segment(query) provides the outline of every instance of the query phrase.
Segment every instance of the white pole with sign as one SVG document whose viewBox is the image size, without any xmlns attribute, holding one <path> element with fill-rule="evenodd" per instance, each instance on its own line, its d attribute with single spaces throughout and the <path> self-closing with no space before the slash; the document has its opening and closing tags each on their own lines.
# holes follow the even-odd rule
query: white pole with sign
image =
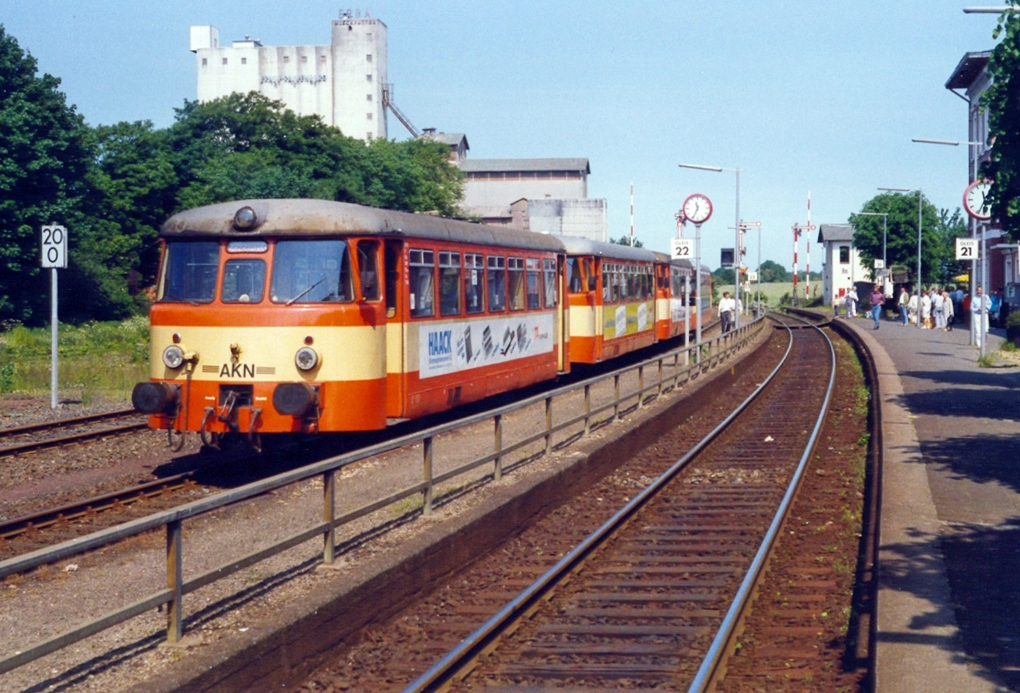
<svg viewBox="0 0 1020 693">
<path fill-rule="evenodd" d="M 47 226 L 43 226 L 41 232 L 41 267 L 51 269 L 51 408 L 56 409 L 58 405 L 58 286 L 57 269 L 67 268 L 67 229 L 63 226 L 52 224 Z"/>
</svg>

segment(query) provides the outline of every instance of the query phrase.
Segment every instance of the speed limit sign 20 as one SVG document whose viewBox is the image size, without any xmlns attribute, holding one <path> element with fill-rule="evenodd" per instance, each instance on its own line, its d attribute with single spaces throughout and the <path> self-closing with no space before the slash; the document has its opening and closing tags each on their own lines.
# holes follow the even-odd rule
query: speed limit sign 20
<svg viewBox="0 0 1020 693">
<path fill-rule="evenodd" d="M 66 227 L 59 225 L 42 226 L 41 243 L 41 268 L 67 268 L 67 232 Z"/>
</svg>

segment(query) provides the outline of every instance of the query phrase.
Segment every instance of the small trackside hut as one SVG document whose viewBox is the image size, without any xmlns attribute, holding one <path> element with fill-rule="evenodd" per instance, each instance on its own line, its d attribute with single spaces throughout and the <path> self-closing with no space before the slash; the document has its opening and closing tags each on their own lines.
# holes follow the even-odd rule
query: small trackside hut
<svg viewBox="0 0 1020 693">
<path fill-rule="evenodd" d="M 137 409 L 150 415 L 150 426 L 168 430 L 172 447 L 182 444 L 183 432 L 198 432 L 206 444 L 217 446 L 226 435 L 246 436 L 257 447 L 261 434 L 372 430 L 555 377 L 570 367 L 565 252 L 558 237 L 330 201 L 290 199 L 229 202 L 186 211 L 171 217 L 159 231 L 163 248 L 156 299 L 151 311 L 150 381 L 137 384 L 132 398 Z"/>
</svg>

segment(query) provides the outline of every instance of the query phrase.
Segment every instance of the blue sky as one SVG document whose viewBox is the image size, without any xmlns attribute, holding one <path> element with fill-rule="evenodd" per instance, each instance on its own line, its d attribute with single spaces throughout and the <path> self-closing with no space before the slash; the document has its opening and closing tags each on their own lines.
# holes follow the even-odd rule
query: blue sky
<svg viewBox="0 0 1020 693">
<path fill-rule="evenodd" d="M 716 214 L 702 228 L 704 262 L 718 267 L 719 248 L 733 246 L 735 174 L 681 170 L 680 162 L 741 168 L 741 217 L 762 223 L 762 257 L 792 267 L 792 223 L 806 223 L 806 197 L 812 192 L 812 223 L 841 223 L 876 193 L 877 186 L 919 188 L 940 208 L 957 209 L 967 182 L 966 148 L 913 144 L 911 137 L 967 140 L 967 105 L 943 86 L 965 52 L 991 49 L 995 15 L 965 15 L 958 0 L 906 0 L 823 3 L 800 0 L 695 2 L 686 0 L 620 3 L 542 0 L 496 2 L 380 0 L 358 8 L 388 25 L 389 71 L 396 103 L 416 126 L 467 134 L 472 158 L 588 157 L 591 165 L 589 196 L 607 198 L 611 237 L 629 233 L 629 185 L 635 185 L 635 233 L 647 246 L 666 251 L 676 230 L 673 216 L 688 193 L 703 192 L 713 200 Z M 38 61 L 40 70 L 61 78 L 63 91 L 91 125 L 147 119 L 162 127 L 172 123 L 175 109 L 196 95 L 195 61 L 188 49 L 188 26 L 212 23 L 225 43 L 249 35 L 268 45 L 324 45 L 330 42 L 330 21 L 349 6 L 313 0 L 283 3 L 266 0 L 154 3 L 117 0 L 4 0 L 0 22 Z M 398 120 L 389 117 L 390 137 L 408 137 Z M 819 245 L 812 242 L 813 268 L 820 269 Z M 752 239 L 747 260 L 756 264 L 756 241 Z"/>
</svg>

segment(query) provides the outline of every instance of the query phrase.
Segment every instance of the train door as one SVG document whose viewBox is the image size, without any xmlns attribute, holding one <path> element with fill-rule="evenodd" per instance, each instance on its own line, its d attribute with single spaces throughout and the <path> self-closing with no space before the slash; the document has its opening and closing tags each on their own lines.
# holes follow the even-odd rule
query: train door
<svg viewBox="0 0 1020 693">
<path fill-rule="evenodd" d="M 557 276 L 559 299 L 557 303 L 557 320 L 559 327 L 558 361 L 557 365 L 559 373 L 570 371 L 569 350 L 570 335 L 569 320 L 569 303 L 568 282 L 566 274 L 566 256 L 557 254 Z"/>
<path fill-rule="evenodd" d="M 388 418 L 403 418 L 405 414 L 405 395 L 406 391 L 404 350 L 406 325 L 404 319 L 403 294 L 402 288 L 405 282 L 403 256 L 403 242 L 395 240 L 387 240 L 384 249 L 385 299 L 386 313 L 386 387 L 387 401 L 386 410 Z"/>
</svg>

